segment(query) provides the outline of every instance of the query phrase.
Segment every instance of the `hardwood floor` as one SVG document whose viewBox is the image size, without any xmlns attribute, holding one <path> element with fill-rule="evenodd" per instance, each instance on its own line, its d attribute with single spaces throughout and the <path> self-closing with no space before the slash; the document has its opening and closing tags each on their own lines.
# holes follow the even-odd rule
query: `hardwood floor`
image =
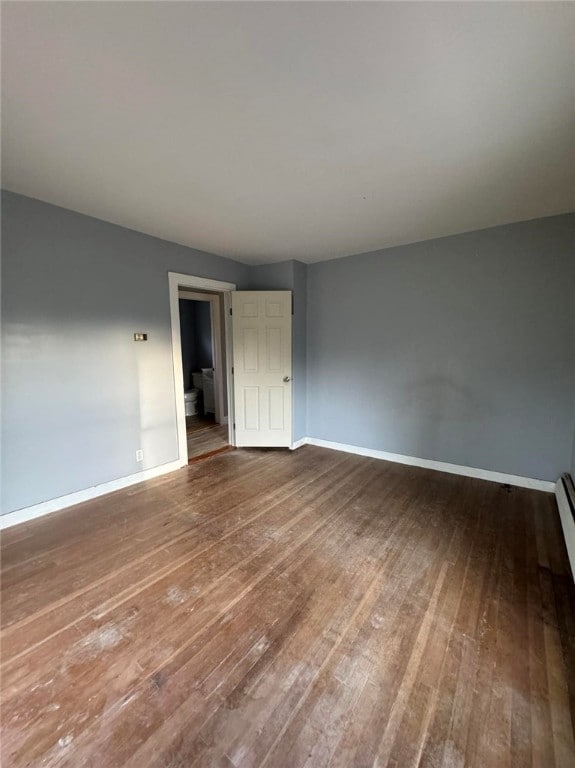
<svg viewBox="0 0 575 768">
<path fill-rule="evenodd" d="M 191 462 L 201 457 L 211 455 L 217 452 L 221 452 L 226 449 L 231 449 L 228 438 L 228 426 L 209 422 L 205 423 L 200 422 L 187 430 L 187 437 L 188 457 Z"/>
<path fill-rule="evenodd" d="M 213 414 L 207 414 L 199 413 L 192 416 L 186 416 L 186 429 L 188 437 L 196 431 L 202 430 L 206 427 L 216 426 L 215 418 Z"/>
<path fill-rule="evenodd" d="M 3 722 L 3 767 L 184 768 L 191 766 L 281 767 L 419 766 L 544 767 L 575 765 L 573 718 L 575 711 L 575 601 L 553 495 L 308 447 L 295 451 L 239 450 L 6 531 L 3 536 Z"/>
</svg>

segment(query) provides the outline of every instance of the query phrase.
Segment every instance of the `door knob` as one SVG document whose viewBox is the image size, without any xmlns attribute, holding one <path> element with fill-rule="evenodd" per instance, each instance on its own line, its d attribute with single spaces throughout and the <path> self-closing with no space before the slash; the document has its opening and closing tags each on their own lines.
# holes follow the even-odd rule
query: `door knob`
<svg viewBox="0 0 575 768">
<path fill-rule="evenodd" d="M 291 377 L 286 375 L 286 376 L 283 377 L 283 382 L 286 383 L 290 382 L 291 381 Z"/>
</svg>

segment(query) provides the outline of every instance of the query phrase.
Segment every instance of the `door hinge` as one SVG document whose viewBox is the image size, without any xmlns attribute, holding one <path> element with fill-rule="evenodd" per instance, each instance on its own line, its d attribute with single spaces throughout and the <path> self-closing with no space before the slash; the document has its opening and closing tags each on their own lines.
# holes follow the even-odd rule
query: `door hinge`
<svg viewBox="0 0 575 768">
<path fill-rule="evenodd" d="M 233 311 L 231 307 L 229 309 L 229 315 L 231 316 L 233 313 Z"/>
<path fill-rule="evenodd" d="M 232 366 L 231 370 L 231 374 L 234 375 L 234 367 Z"/>
<path fill-rule="evenodd" d="M 236 426 L 236 425 L 234 422 L 233 425 L 232 425 L 235 432 Z"/>
</svg>

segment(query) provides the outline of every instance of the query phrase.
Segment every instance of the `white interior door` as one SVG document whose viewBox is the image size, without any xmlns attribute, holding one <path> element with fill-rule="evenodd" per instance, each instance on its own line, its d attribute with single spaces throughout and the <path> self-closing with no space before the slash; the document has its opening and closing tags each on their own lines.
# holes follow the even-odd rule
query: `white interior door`
<svg viewBox="0 0 575 768">
<path fill-rule="evenodd" d="M 232 293 L 233 365 L 235 444 L 240 447 L 291 447 L 292 441 L 292 302 L 291 291 L 241 291 Z"/>
</svg>

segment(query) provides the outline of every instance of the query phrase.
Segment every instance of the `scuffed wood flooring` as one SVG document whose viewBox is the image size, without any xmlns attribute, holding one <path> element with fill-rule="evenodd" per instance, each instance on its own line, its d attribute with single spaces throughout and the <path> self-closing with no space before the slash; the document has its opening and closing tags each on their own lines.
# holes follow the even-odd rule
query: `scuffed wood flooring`
<svg viewBox="0 0 575 768">
<path fill-rule="evenodd" d="M 3 536 L 2 757 L 3 768 L 189 768 L 193 766 L 347 768 L 352 766 L 521 768 L 575 765 L 574 597 L 553 495 L 308 447 L 295 451 L 235 450 L 160 478 L 5 531 Z"/>
<path fill-rule="evenodd" d="M 188 432 L 187 438 L 188 456 L 188 460 L 194 460 L 200 457 L 230 448 L 228 437 L 228 425 L 213 424 Z"/>
</svg>

